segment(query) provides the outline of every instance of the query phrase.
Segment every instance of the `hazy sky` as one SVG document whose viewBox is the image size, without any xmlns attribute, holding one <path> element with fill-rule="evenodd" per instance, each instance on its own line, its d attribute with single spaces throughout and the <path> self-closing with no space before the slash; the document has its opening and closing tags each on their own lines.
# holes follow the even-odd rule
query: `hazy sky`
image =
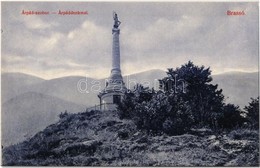
<svg viewBox="0 0 260 168">
<path fill-rule="evenodd" d="M 34 75 L 48 79 L 57 77 L 73 75 L 87 75 L 93 77 L 100 78 L 109 76 L 111 67 L 112 39 L 112 28 L 113 24 L 112 11 L 116 11 L 122 24 L 120 25 L 121 65 L 123 75 L 153 69 L 160 69 L 175 68 L 190 60 L 199 65 L 210 66 L 213 74 L 231 71 L 258 71 L 258 48 L 259 44 L 258 37 L 258 3 L 208 2 L 201 3 L 179 2 L 157 2 L 150 3 L 144 2 L 41 2 L 2 2 L 2 60 L 2 72 L 20 72 Z M 22 15 L 22 10 L 45 11 L 54 12 L 70 10 L 88 11 L 88 15 L 65 16 L 57 15 Z M 236 11 L 245 11 L 245 16 L 227 16 L 227 10 Z"/>
</svg>

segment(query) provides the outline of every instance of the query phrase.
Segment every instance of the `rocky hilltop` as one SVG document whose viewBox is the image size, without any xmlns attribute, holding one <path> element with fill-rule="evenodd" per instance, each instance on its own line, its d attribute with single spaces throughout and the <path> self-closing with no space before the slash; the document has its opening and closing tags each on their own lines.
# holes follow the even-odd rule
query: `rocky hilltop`
<svg viewBox="0 0 260 168">
<path fill-rule="evenodd" d="M 21 143 L 4 148 L 2 154 L 2 164 L 10 166 L 67 166 L 254 166 L 258 165 L 259 142 L 258 137 L 258 132 L 253 130 L 243 129 L 234 130 L 230 132 L 222 132 L 217 134 L 208 129 L 193 129 L 187 134 L 176 136 L 169 136 L 164 134 L 158 135 L 152 135 L 140 130 L 137 130 L 135 124 L 130 120 L 120 120 L 115 111 L 99 112 L 101 111 L 91 111 L 74 114 L 70 114 L 64 113 L 60 115 L 60 120 L 55 124 L 49 126 L 31 138 Z"/>
</svg>

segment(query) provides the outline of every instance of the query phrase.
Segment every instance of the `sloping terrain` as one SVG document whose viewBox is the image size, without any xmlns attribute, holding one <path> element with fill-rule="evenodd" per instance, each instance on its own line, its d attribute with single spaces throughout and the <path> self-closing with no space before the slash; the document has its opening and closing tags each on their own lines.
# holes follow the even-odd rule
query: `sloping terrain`
<svg viewBox="0 0 260 168">
<path fill-rule="evenodd" d="M 123 78 L 126 84 L 126 87 L 130 89 L 133 89 L 135 85 L 139 83 L 140 84 L 144 85 L 146 87 L 153 88 L 158 90 L 159 88 L 159 83 L 158 79 L 161 79 L 168 75 L 166 73 L 166 72 L 162 70 L 157 69 L 151 70 L 134 74 L 124 76 Z"/>
<path fill-rule="evenodd" d="M 39 93 L 31 92 L 26 93 L 22 94 L 13 98 L 6 102 L 2 106 L 2 112 L 1 116 L 2 124 L 2 145 L 5 146 L 20 142 L 26 138 L 30 137 L 39 131 L 44 129 L 45 127 L 58 121 L 58 115 L 66 110 L 69 112 L 76 112 L 85 110 L 86 106 L 76 104 L 72 103 L 50 96 Z"/>
<path fill-rule="evenodd" d="M 214 135 L 212 131 L 206 129 L 194 130 L 187 134 L 177 136 L 157 135 L 149 135 L 145 132 L 136 129 L 135 124 L 129 120 L 120 120 L 117 116 L 116 112 L 109 111 L 105 112 L 95 111 L 81 113 L 64 115 L 56 124 L 51 125 L 31 138 L 17 145 L 11 146 L 3 149 L 3 165 L 50 166 L 254 166 L 258 165 L 259 147 L 258 132 L 251 130 L 235 130 L 229 133 L 224 132 L 220 134 Z"/>
<path fill-rule="evenodd" d="M 214 75 L 212 83 L 217 84 L 220 86 L 218 87 L 223 89 L 223 93 L 225 96 L 227 104 L 228 103 L 232 103 L 236 105 L 239 105 L 242 110 L 246 105 L 247 105 L 250 100 L 250 98 L 257 98 L 259 95 L 259 73 L 257 72 L 251 73 L 233 72 L 229 72 L 231 73 L 226 73 L 218 75 Z"/>
<path fill-rule="evenodd" d="M 21 73 L 5 73 L 1 74 L 1 100 L 3 104 L 5 102 L 12 98 L 24 93 L 33 85 L 38 84 L 45 81 L 46 80 L 37 77 Z"/>
<path fill-rule="evenodd" d="M 100 82 L 104 82 L 100 84 L 100 88 L 104 88 L 105 84 L 104 85 L 105 80 L 98 80 L 91 78 L 87 78 L 83 76 L 72 76 L 57 78 L 49 80 L 45 80 L 37 77 L 25 74 L 19 73 L 2 73 L 2 86 L 1 90 L 2 98 L 2 104 L 14 97 L 18 96 L 27 92 L 33 92 L 53 96 L 66 101 L 78 104 L 83 104 L 87 106 L 92 106 L 99 103 L 97 95 L 99 91 L 91 91 L 91 87 Z M 86 92 L 79 92 L 78 85 L 79 81 L 82 81 L 80 87 Z"/>
<path fill-rule="evenodd" d="M 97 95 L 99 92 L 94 90 L 92 86 L 96 84 L 93 84 L 90 82 L 97 82 L 97 84 L 100 80 L 93 79 L 80 76 L 67 76 L 69 77 L 65 77 L 48 80 L 31 86 L 31 88 L 27 91 L 31 91 L 41 93 L 48 95 L 57 97 L 66 101 L 67 101 L 78 104 L 83 104 L 86 106 L 92 106 L 99 103 L 99 99 L 98 99 Z M 104 88 L 105 84 L 101 85 L 100 83 L 100 88 Z M 78 87 L 80 87 L 81 91 L 80 91 Z"/>
</svg>

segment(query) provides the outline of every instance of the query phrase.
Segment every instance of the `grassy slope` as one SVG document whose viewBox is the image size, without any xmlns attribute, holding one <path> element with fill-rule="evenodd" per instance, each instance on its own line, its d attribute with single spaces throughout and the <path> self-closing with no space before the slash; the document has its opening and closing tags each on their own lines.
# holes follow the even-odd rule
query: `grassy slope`
<svg viewBox="0 0 260 168">
<path fill-rule="evenodd" d="M 203 131 L 193 131 L 192 133 L 178 136 L 169 136 L 165 135 L 155 136 L 148 135 L 144 132 L 137 130 L 133 122 L 128 120 L 120 120 L 117 116 L 115 112 L 105 112 L 94 111 L 90 112 L 75 114 L 71 114 L 61 119 L 58 123 L 51 125 L 37 134 L 29 140 L 14 146 L 3 149 L 3 165 L 65 165 L 120 166 L 213 166 L 249 166 L 258 164 L 259 149 L 258 132 L 250 130 L 236 130 L 227 134 L 223 133 L 219 135 L 212 135 L 212 133 Z"/>
</svg>

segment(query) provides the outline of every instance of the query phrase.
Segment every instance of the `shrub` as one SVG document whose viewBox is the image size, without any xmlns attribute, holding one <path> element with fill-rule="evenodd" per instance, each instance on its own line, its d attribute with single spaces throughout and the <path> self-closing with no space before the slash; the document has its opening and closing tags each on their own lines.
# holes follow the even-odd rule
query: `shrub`
<svg viewBox="0 0 260 168">
<path fill-rule="evenodd" d="M 231 129 L 235 127 L 243 125 L 245 120 L 241 115 L 241 111 L 239 107 L 231 104 L 225 105 L 224 102 L 224 97 L 221 89 L 218 89 L 218 85 L 209 84 L 212 80 L 210 68 L 206 68 L 203 66 L 196 66 L 190 60 L 187 64 L 183 65 L 179 68 L 173 69 L 168 69 L 167 76 L 160 81 L 160 86 L 162 90 L 155 92 L 153 89 L 145 88 L 141 85 L 137 85 L 134 90 L 127 93 L 118 108 L 119 112 L 118 112 L 120 119 L 125 118 L 134 120 L 135 123 L 139 129 L 143 129 L 153 133 L 160 133 L 162 132 L 173 135 L 185 133 L 193 127 L 209 127 L 215 130 L 222 128 L 226 128 Z M 256 116 L 256 113 L 251 108 L 247 108 L 251 116 Z"/>
<path fill-rule="evenodd" d="M 245 129 L 240 128 L 233 130 L 227 135 L 233 139 L 238 140 L 246 139 L 253 140 L 258 140 L 259 136 L 258 131 L 249 129 Z"/>
<path fill-rule="evenodd" d="M 251 102 L 249 102 L 249 105 L 244 108 L 246 113 L 246 117 L 250 124 L 252 128 L 259 129 L 259 97 L 255 99 L 251 98 Z"/>
<path fill-rule="evenodd" d="M 149 101 L 146 99 L 138 97 L 143 94 L 142 92 L 134 93 L 135 92 L 127 93 L 121 104 L 120 104 L 118 109 L 119 111 L 118 113 L 121 118 L 125 118 L 132 119 L 136 125 L 138 129 L 143 129 L 150 133 L 156 134 L 164 132 L 172 135 L 184 133 L 186 131 L 190 129 L 193 123 L 193 117 L 191 112 L 191 108 L 187 103 L 182 100 L 178 100 L 174 95 L 169 96 L 164 93 L 159 91 L 160 92 L 152 92 L 152 96 Z"/>
<path fill-rule="evenodd" d="M 195 122 L 194 123 L 198 126 L 204 126 L 206 125 L 211 126 L 215 125 L 215 118 L 221 110 L 223 106 L 224 97 L 222 93 L 222 89 L 218 90 L 218 85 L 214 85 L 210 84 L 212 80 L 210 68 L 206 68 L 203 66 L 197 66 L 193 64 L 194 63 L 190 61 L 179 68 L 173 69 L 168 69 L 167 73 L 168 77 L 166 77 L 160 80 L 165 92 L 170 94 L 173 93 L 177 96 L 179 100 L 182 99 L 186 102 L 187 101 L 192 110 L 192 114 Z M 184 81 L 186 87 L 181 90 L 183 83 L 177 81 Z M 177 85 L 173 84 L 169 86 L 169 81 L 173 81 L 173 83 L 177 83 Z"/>
<path fill-rule="evenodd" d="M 242 113 L 238 106 L 232 105 L 234 104 L 228 104 L 223 107 L 223 112 L 220 117 L 219 115 L 218 122 L 220 127 L 223 128 L 231 129 L 237 127 L 241 127 L 245 121 L 245 118 L 241 116 L 241 112 Z"/>
<path fill-rule="evenodd" d="M 135 107 L 136 103 L 136 96 L 133 92 L 129 91 L 125 93 L 123 101 L 118 104 L 118 115 L 120 119 L 129 119 L 131 118 L 131 114 L 133 111 Z"/>
<path fill-rule="evenodd" d="M 60 120 L 61 119 L 67 117 L 68 115 L 68 113 L 66 109 L 64 113 L 62 111 L 59 115 Z"/>
</svg>

